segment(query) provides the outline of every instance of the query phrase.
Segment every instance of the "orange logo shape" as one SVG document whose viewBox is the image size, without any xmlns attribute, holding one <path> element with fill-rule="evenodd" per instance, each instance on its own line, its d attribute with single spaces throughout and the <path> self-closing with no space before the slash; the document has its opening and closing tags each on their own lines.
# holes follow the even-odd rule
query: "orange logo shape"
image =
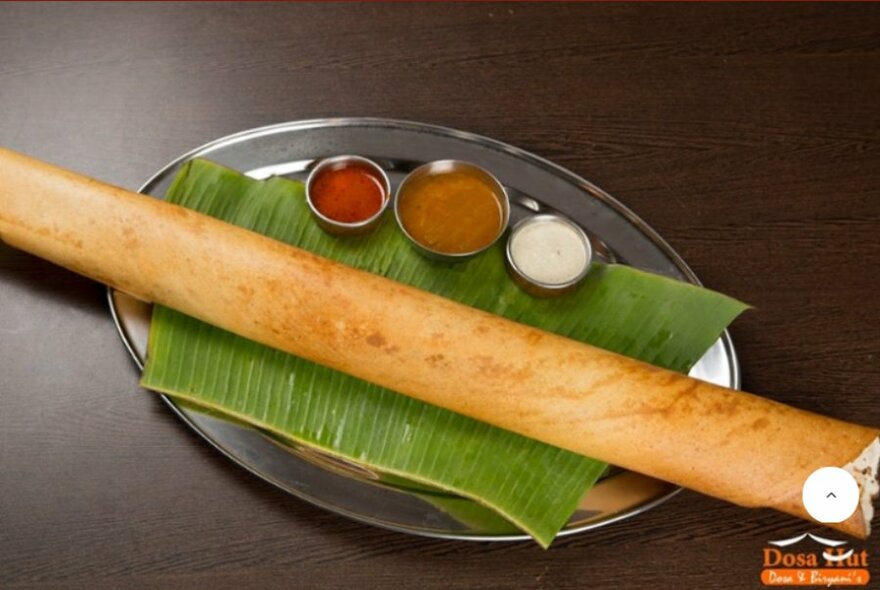
<svg viewBox="0 0 880 590">
<path fill-rule="evenodd" d="M 769 542 L 770 547 L 763 548 L 763 569 L 761 573 L 761 582 L 766 586 L 825 586 L 867 586 L 870 580 L 867 549 L 859 551 L 845 547 L 848 541 L 838 541 L 807 533 L 792 538 Z M 801 547 L 798 551 L 790 548 L 808 539 L 821 546 L 819 549 L 805 550 Z"/>
</svg>

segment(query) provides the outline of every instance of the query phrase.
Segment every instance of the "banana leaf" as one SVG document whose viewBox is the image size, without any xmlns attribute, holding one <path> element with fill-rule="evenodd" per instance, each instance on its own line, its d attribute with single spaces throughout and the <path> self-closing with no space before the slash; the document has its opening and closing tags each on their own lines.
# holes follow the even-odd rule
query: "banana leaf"
<svg viewBox="0 0 880 590">
<path fill-rule="evenodd" d="M 161 306 L 154 307 L 143 386 L 222 413 L 301 444 L 400 477 L 451 492 L 491 508 L 546 547 L 575 510 L 580 499 L 606 468 L 606 464 L 499 429 L 247 340 Z M 361 269 L 394 279 L 475 307 L 677 371 L 688 371 L 746 305 L 724 295 L 623 266 L 596 264 L 578 291 L 556 299 L 536 299 L 522 292 L 507 276 L 502 244 L 469 261 L 453 264 L 424 259 L 408 244 L 389 215 L 373 234 L 354 237 L 330 236 L 315 225 L 308 210 L 302 183 L 279 177 L 258 181 L 205 160 L 192 160 L 181 169 L 165 199 Z"/>
</svg>

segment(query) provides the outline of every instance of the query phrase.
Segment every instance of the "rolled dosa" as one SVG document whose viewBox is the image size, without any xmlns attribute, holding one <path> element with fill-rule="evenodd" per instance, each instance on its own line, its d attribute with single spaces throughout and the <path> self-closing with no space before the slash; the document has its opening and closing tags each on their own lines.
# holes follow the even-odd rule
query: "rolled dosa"
<svg viewBox="0 0 880 590">
<path fill-rule="evenodd" d="M 861 538 L 869 534 L 878 457 L 878 430 L 803 411 L 753 395 L 719 387 L 495 316 L 369 273 L 362 272 L 206 216 L 0 149 L 0 240 L 143 299 L 162 304 L 239 335 L 465 415 L 571 451 L 596 458 L 744 506 L 773 508 L 808 519 L 801 496 L 802 484 L 815 469 L 826 466 L 844 467 L 856 475 L 863 499 L 852 518 L 832 526 Z"/>
</svg>

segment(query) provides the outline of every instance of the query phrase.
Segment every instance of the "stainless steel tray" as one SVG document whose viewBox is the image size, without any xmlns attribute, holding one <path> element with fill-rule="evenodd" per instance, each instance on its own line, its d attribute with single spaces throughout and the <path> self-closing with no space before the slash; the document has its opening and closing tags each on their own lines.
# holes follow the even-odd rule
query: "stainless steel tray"
<svg viewBox="0 0 880 590">
<path fill-rule="evenodd" d="M 492 171 L 512 193 L 511 223 L 536 211 L 548 209 L 563 213 L 584 228 L 600 246 L 600 251 L 620 262 L 698 284 L 697 277 L 663 239 L 633 213 L 601 189 L 561 167 L 518 148 L 475 134 L 425 124 L 381 119 L 341 118 L 294 122 L 246 131 L 213 141 L 183 155 L 160 170 L 139 191 L 161 199 L 181 165 L 189 159 L 201 156 L 258 178 L 280 175 L 303 180 L 312 163 L 324 157 L 345 153 L 364 155 L 377 161 L 388 171 L 393 190 L 407 172 L 423 162 L 440 159 L 464 159 Z M 459 521 L 450 510 L 439 507 L 470 504 L 469 500 L 444 497 L 304 449 L 283 444 L 256 429 L 239 425 L 181 405 L 163 395 L 165 401 L 183 421 L 224 454 L 249 471 L 300 498 L 327 509 L 367 523 L 407 533 L 443 538 L 478 540 L 519 540 L 529 538 L 505 523 L 474 525 Z M 575 534 L 635 515 L 663 502 L 680 490 L 675 486 L 623 470 L 614 470 L 587 494 L 560 535 Z M 143 367 L 151 307 L 111 290 L 108 294 L 111 310 L 124 343 L 138 366 Z M 726 331 L 694 368 L 691 375 L 725 386 L 739 388 L 740 379 L 736 353 Z"/>
</svg>

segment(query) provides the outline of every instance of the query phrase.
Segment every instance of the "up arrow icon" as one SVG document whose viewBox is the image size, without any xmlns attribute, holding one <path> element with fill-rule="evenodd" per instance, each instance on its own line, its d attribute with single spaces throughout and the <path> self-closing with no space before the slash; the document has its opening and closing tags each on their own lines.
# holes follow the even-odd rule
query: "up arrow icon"
<svg viewBox="0 0 880 590">
<path fill-rule="evenodd" d="M 812 473 L 805 482 L 802 491 L 802 499 L 804 508 L 814 520 L 823 523 L 840 523 L 851 517 L 858 507 L 860 500 L 860 489 L 852 474 L 845 470 L 837 467 L 821 467 Z"/>
</svg>

